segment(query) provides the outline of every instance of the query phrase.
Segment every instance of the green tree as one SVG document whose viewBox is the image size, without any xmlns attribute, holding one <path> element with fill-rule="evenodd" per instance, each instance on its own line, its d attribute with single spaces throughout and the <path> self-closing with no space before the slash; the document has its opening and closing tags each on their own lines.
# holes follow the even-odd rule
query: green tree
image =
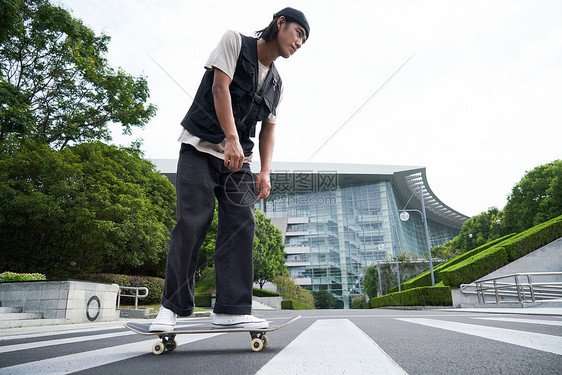
<svg viewBox="0 0 562 375">
<path fill-rule="evenodd" d="M 333 294 L 326 290 L 322 290 L 320 291 L 316 291 L 312 292 L 314 299 L 314 307 L 317 309 L 335 309 L 338 305 L 338 301 L 333 295 Z"/>
<path fill-rule="evenodd" d="M 154 165 L 140 157 L 139 151 L 106 145 L 99 142 L 82 144 L 55 151 L 45 145 L 26 142 L 17 152 L 8 150 L 0 154 L 0 263 L 5 269 L 17 272 L 41 272 L 50 277 L 77 277 L 83 272 L 141 273 L 147 275 L 163 276 L 170 230 L 175 220 L 175 194 L 173 186 L 167 179 L 154 169 Z"/>
<path fill-rule="evenodd" d="M 490 207 L 486 212 L 483 212 L 469 219 L 464 223 L 458 236 L 448 241 L 443 245 L 432 248 L 432 256 L 443 258 L 449 258 L 458 255 L 475 248 L 509 233 L 507 228 L 502 228 L 502 224 L 498 225 L 497 221 L 503 222 L 503 212 L 494 207 Z"/>
<path fill-rule="evenodd" d="M 364 290 L 370 298 L 374 298 L 378 296 L 379 288 L 379 282 L 378 271 L 377 266 L 369 266 L 365 271 L 365 275 L 363 281 L 363 288 Z"/>
<path fill-rule="evenodd" d="M 255 232 L 253 256 L 254 260 L 254 281 L 259 283 L 261 289 L 267 281 L 273 282 L 276 276 L 281 275 L 285 276 L 289 274 L 285 263 L 285 256 L 282 232 L 272 224 L 270 219 L 265 216 L 261 211 L 256 210 L 256 228 Z"/>
<path fill-rule="evenodd" d="M 539 166 L 526 173 L 524 177 L 514 186 L 504 209 L 506 227 L 512 231 L 520 232 L 549 220 L 562 214 L 562 160 L 556 160 L 556 161 Z"/>
<path fill-rule="evenodd" d="M 108 123 L 122 124 L 124 134 L 130 134 L 133 127 L 143 127 L 157 110 L 153 104 L 146 104 L 149 94 L 146 78 L 130 76 L 121 69 L 115 69 L 109 66 L 105 56 L 110 39 L 107 35 L 96 36 L 94 32 L 64 9 L 50 4 L 48 0 L 0 0 L 0 135 L 0 142 L 15 142 L 29 136 L 60 150 L 70 144 L 94 140 L 111 140 Z"/>
</svg>

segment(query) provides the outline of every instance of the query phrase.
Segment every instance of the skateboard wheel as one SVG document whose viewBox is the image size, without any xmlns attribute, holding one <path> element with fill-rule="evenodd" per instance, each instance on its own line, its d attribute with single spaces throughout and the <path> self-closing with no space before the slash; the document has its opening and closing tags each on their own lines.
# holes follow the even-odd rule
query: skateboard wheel
<svg viewBox="0 0 562 375">
<path fill-rule="evenodd" d="M 263 346 L 264 348 L 268 346 L 269 342 L 269 340 L 267 336 L 265 335 L 263 335 L 262 338 Z"/>
<path fill-rule="evenodd" d="M 162 343 L 158 342 L 153 345 L 152 350 L 153 354 L 158 355 L 162 354 L 165 350 L 165 346 Z"/>
<path fill-rule="evenodd" d="M 262 339 L 256 338 L 252 340 L 251 345 L 253 351 L 258 352 L 262 350 L 264 346 L 264 341 L 263 343 Z"/>
</svg>

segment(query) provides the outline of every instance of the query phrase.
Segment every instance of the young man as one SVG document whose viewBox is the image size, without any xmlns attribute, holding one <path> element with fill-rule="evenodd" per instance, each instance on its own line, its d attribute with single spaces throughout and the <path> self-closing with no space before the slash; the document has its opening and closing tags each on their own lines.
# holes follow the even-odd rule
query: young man
<svg viewBox="0 0 562 375">
<path fill-rule="evenodd" d="M 270 174 L 276 117 L 283 90 L 282 82 L 273 62 L 280 56 L 288 58 L 298 50 L 309 36 L 310 29 L 304 13 L 292 8 L 285 8 L 275 14 L 269 26 L 256 33 L 258 38 L 249 37 L 230 31 L 225 34 L 205 65 L 206 71 L 191 107 L 181 123 L 184 129 L 179 139 L 182 143 L 178 162 L 176 186 L 177 198 L 177 223 L 172 231 L 167 261 L 165 283 L 161 309 L 150 327 L 150 331 L 165 331 L 174 329 L 177 316 L 191 315 L 194 307 L 194 279 L 199 251 L 212 221 L 216 198 L 218 202 L 218 222 L 215 257 L 217 295 L 212 323 L 214 328 L 268 328 L 268 321 L 251 316 L 253 276 L 253 244 L 255 225 L 254 200 L 268 198 L 271 189 Z M 259 148 L 262 169 L 254 180 L 249 165 L 251 161 L 255 128 L 257 121 L 262 123 L 259 135 Z"/>
</svg>

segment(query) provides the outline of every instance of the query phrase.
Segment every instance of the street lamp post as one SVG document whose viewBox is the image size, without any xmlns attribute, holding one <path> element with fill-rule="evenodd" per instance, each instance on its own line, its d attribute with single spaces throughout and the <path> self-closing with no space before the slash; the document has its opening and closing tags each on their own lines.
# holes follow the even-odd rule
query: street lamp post
<svg viewBox="0 0 562 375">
<path fill-rule="evenodd" d="M 379 295 L 383 296 L 382 295 L 382 282 L 380 264 L 380 255 L 377 256 L 378 266 L 378 270 L 379 288 Z M 377 246 L 379 250 L 380 251 L 384 250 L 384 243 L 381 243 Z"/>
<path fill-rule="evenodd" d="M 415 189 L 410 198 L 404 207 L 404 209 L 400 210 L 400 219 L 403 221 L 408 221 L 409 217 L 408 211 L 414 211 L 420 213 L 424 226 L 426 242 L 427 249 L 429 258 L 432 286 L 435 286 L 435 282 L 431 250 L 427 220 L 424 199 L 423 194 L 422 183 L 420 183 L 416 189 L 419 189 L 420 194 L 420 198 L 422 210 L 421 212 L 415 209 L 406 209 L 409 202 L 415 194 Z"/>
<path fill-rule="evenodd" d="M 498 227 L 498 232 L 500 238 L 501 236 L 501 220 L 498 219 L 496 222 L 496 223 Z"/>
</svg>

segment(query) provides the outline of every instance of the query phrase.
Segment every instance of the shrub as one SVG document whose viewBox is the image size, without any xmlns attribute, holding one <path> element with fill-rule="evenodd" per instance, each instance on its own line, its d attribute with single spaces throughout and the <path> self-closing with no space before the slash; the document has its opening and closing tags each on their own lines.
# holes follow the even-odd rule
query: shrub
<svg viewBox="0 0 562 375">
<path fill-rule="evenodd" d="M 512 238 L 508 241 L 506 241 L 505 246 L 509 261 L 514 261 L 551 242 L 561 237 L 562 237 L 562 216 L 558 217 L 536 226 L 529 229 Z"/>
<path fill-rule="evenodd" d="M 418 287 L 399 292 L 390 294 L 372 299 L 370 304 L 371 308 L 374 308 L 386 306 L 426 306 L 430 305 L 435 306 L 448 306 L 452 305 L 452 301 L 451 292 L 449 287 Z"/>
<path fill-rule="evenodd" d="M 314 299 L 314 307 L 317 309 L 330 309 L 337 308 L 338 301 L 333 294 L 326 290 L 322 290 L 320 291 L 316 291 L 312 292 Z"/>
<path fill-rule="evenodd" d="M 47 280 L 46 276 L 40 273 L 16 273 L 7 271 L 0 274 L 0 282 L 7 282 L 24 281 L 28 281 Z"/>
<path fill-rule="evenodd" d="M 301 303 L 297 301 L 289 300 L 283 300 L 281 304 L 282 309 L 285 310 L 306 310 L 315 309 L 312 306 Z"/>
<path fill-rule="evenodd" d="M 467 259 L 440 272 L 441 277 L 445 285 L 454 287 L 458 287 L 462 284 L 471 282 L 508 264 L 507 254 L 504 247 L 500 244 L 490 248 Z"/>
<path fill-rule="evenodd" d="M 133 276 L 117 274 L 84 274 L 81 276 L 84 280 L 116 284 L 120 286 L 137 287 L 147 287 L 149 290 L 147 297 L 138 299 L 138 303 L 142 305 L 147 305 L 160 303 L 162 297 L 164 285 L 164 279 L 155 277 L 139 276 Z M 121 304 L 126 304 L 130 302 L 134 303 L 134 299 L 129 297 L 123 297 L 121 300 Z"/>
<path fill-rule="evenodd" d="M 352 304 L 352 308 L 362 308 L 361 305 L 366 302 L 366 295 L 364 294 L 360 294 L 362 295 L 354 297 L 353 296 L 351 306 Z"/>
<path fill-rule="evenodd" d="M 286 300 L 296 301 L 308 306 L 314 306 L 314 298 L 312 292 L 308 291 L 297 285 L 294 282 L 290 277 L 284 276 L 275 276 L 275 284 L 277 287 L 281 296 Z"/>
<path fill-rule="evenodd" d="M 211 307 L 212 303 L 212 293 L 197 293 L 199 294 L 195 294 L 195 306 L 200 307 Z"/>
<path fill-rule="evenodd" d="M 279 293 L 266 290 L 262 289 L 253 288 L 253 296 L 258 297 L 279 297 L 280 295 Z"/>
</svg>

